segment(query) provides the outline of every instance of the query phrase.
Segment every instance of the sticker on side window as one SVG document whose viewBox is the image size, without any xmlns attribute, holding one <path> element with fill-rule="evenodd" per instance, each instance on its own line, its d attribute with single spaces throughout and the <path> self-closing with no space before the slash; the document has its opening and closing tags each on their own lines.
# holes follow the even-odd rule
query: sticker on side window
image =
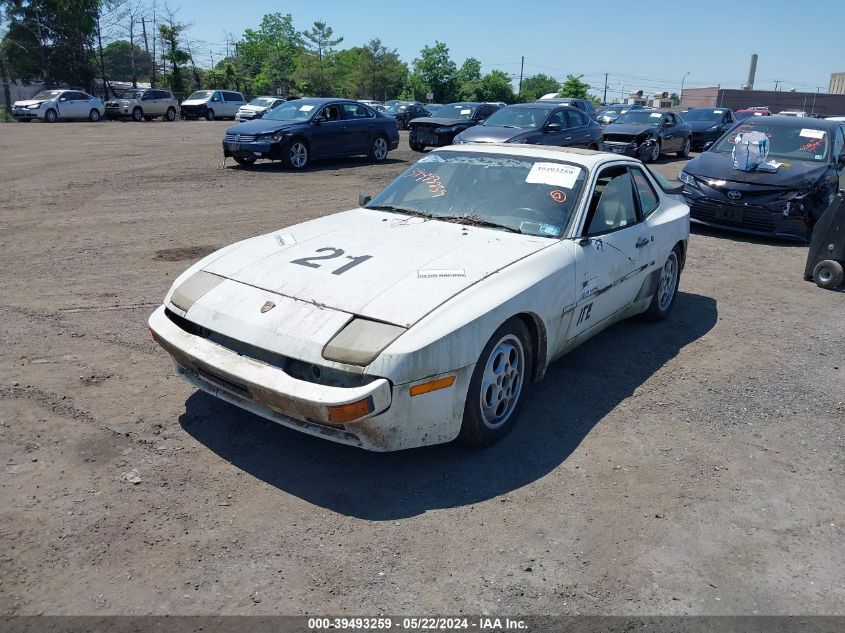
<svg viewBox="0 0 845 633">
<path fill-rule="evenodd" d="M 573 188 L 581 171 L 580 167 L 555 163 L 538 162 L 533 165 L 525 180 L 526 183 L 543 184 L 552 186 L 563 187 L 569 190 Z"/>
<path fill-rule="evenodd" d="M 805 128 L 800 131 L 799 135 L 803 137 L 817 139 L 823 139 L 825 134 L 826 133 L 822 130 L 809 129 Z"/>
</svg>

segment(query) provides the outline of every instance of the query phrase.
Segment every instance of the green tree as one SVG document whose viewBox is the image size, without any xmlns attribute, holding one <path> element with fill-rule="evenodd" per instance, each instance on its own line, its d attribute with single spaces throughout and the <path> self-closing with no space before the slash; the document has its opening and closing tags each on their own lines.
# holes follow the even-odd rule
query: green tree
<svg viewBox="0 0 845 633">
<path fill-rule="evenodd" d="M 359 84 L 363 89 L 359 95 L 374 99 L 394 98 L 401 90 L 406 81 L 408 73 L 408 68 L 400 59 L 396 49 L 390 50 L 383 45 L 380 39 L 376 38 L 367 43 L 361 50 L 359 72 Z"/>
<path fill-rule="evenodd" d="M 565 98 L 572 98 L 587 99 L 590 85 L 582 81 L 581 80 L 583 75 L 576 76 L 571 74 L 566 76 L 566 80 L 562 86 L 559 95 Z"/>
<path fill-rule="evenodd" d="M 481 63 L 478 59 L 470 57 L 466 59 L 457 73 L 457 79 L 460 83 L 472 81 L 476 81 L 481 79 Z"/>
<path fill-rule="evenodd" d="M 324 71 L 324 57 L 331 57 L 332 47 L 343 41 L 343 37 L 334 38 L 334 33 L 332 28 L 322 21 L 315 21 L 311 29 L 302 33 L 303 38 L 306 42 L 306 46 L 311 53 L 316 56 L 318 64 L 318 73 L 315 83 L 317 90 L 318 96 L 326 96 L 327 84 Z"/>
<path fill-rule="evenodd" d="M 419 58 L 414 60 L 414 74 L 418 77 L 413 83 L 417 86 L 424 86 L 423 95 L 413 94 L 418 99 L 423 99 L 427 90 L 433 92 L 435 102 L 446 102 L 453 101 L 457 92 L 457 68 L 454 62 L 449 58 L 449 47 L 444 43 L 436 42 L 434 47 L 425 46 L 422 50 Z"/>
<path fill-rule="evenodd" d="M 247 29 L 239 43 L 236 63 L 238 76 L 242 76 L 249 85 L 244 88 L 249 92 L 271 94 L 288 94 L 294 86 L 293 76 L 296 66 L 297 59 L 302 49 L 302 38 L 293 26 L 291 14 L 272 13 L 264 16 L 257 30 Z"/>
<path fill-rule="evenodd" d="M 510 103 L 515 99 L 510 76 L 501 70 L 493 70 L 482 78 L 481 83 L 481 92 L 482 96 L 481 100 L 498 102 L 499 101 Z"/>
<path fill-rule="evenodd" d="M 680 103 L 680 98 L 678 94 L 674 92 L 670 94 L 670 98 L 673 106 L 678 106 Z"/>
<path fill-rule="evenodd" d="M 182 49 L 181 39 L 186 29 L 185 25 L 176 22 L 172 15 L 167 22 L 158 25 L 159 35 L 163 46 L 162 59 L 170 64 L 170 73 L 165 77 L 171 90 L 180 95 L 186 92 L 186 83 L 184 77 L 184 67 L 190 59 L 189 53 Z"/>
<path fill-rule="evenodd" d="M 561 87 L 560 83 L 552 77 L 544 74 L 537 74 L 524 79 L 522 83 L 522 88 L 520 97 L 523 102 L 529 102 L 534 101 L 546 94 L 560 91 Z"/>
<path fill-rule="evenodd" d="M 135 59 L 134 70 L 141 81 L 148 81 L 151 75 L 152 65 L 151 57 L 138 45 L 133 45 L 125 40 L 117 40 L 106 45 L 103 49 L 103 55 L 106 74 L 111 80 L 126 81 L 131 81 L 133 77 L 133 54 Z"/>
</svg>

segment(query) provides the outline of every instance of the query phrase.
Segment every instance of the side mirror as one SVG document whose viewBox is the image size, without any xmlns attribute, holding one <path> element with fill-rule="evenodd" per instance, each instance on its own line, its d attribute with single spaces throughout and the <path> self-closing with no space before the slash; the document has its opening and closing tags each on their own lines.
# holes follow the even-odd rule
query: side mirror
<svg viewBox="0 0 845 633">
<path fill-rule="evenodd" d="M 317 125 L 321 124 L 328 119 L 324 116 L 318 116 L 313 119 L 313 123 Z"/>
<path fill-rule="evenodd" d="M 558 132 L 562 130 L 563 129 L 561 123 L 550 123 L 545 126 L 544 130 L 547 132 Z"/>
<path fill-rule="evenodd" d="M 358 202 L 360 207 L 364 207 L 372 198 L 372 196 L 363 193 L 359 193 L 358 196 Z"/>
<path fill-rule="evenodd" d="M 707 151 L 714 143 L 713 141 L 708 141 L 703 147 L 703 151 Z"/>
<path fill-rule="evenodd" d="M 67 97 L 60 97 L 59 100 L 59 102 L 62 102 L 67 101 Z"/>
</svg>

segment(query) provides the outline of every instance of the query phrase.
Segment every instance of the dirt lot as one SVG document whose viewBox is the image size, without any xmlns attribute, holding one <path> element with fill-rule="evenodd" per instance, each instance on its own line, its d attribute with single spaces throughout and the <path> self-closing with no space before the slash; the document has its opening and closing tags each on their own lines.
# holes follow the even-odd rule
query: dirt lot
<svg viewBox="0 0 845 633">
<path fill-rule="evenodd" d="M 371 454 L 291 432 L 204 395 L 176 377 L 167 355 L 149 340 L 145 321 L 178 273 L 211 248 L 355 205 L 358 191 L 375 192 L 414 160 L 405 136 L 387 165 L 373 166 L 360 158 L 320 164 L 303 174 L 268 165 L 221 169 L 220 139 L 229 122 L 0 124 L 0 460 L 0 614 L 326 613 L 669 614 L 845 614 L 845 485 L 843 447 L 845 356 L 844 297 L 801 280 L 806 248 L 696 230 L 673 316 L 659 326 L 621 323 L 556 364 L 531 393 L 516 431 L 494 448 L 480 451 L 444 446 L 393 454 Z M 664 158 L 659 169 L 673 177 L 682 163 Z M 140 484 L 121 478 L 135 468 Z"/>
</svg>

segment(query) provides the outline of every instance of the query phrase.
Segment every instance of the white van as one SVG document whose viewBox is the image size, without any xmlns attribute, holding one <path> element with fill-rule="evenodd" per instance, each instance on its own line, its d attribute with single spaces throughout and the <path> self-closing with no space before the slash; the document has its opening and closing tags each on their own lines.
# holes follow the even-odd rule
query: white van
<svg viewBox="0 0 845 633">
<path fill-rule="evenodd" d="M 194 119 L 202 117 L 210 121 L 216 118 L 230 118 L 234 119 L 239 109 L 247 103 L 244 97 L 240 92 L 221 90 L 200 90 L 193 93 L 181 103 L 181 116 L 186 119 Z"/>
</svg>

